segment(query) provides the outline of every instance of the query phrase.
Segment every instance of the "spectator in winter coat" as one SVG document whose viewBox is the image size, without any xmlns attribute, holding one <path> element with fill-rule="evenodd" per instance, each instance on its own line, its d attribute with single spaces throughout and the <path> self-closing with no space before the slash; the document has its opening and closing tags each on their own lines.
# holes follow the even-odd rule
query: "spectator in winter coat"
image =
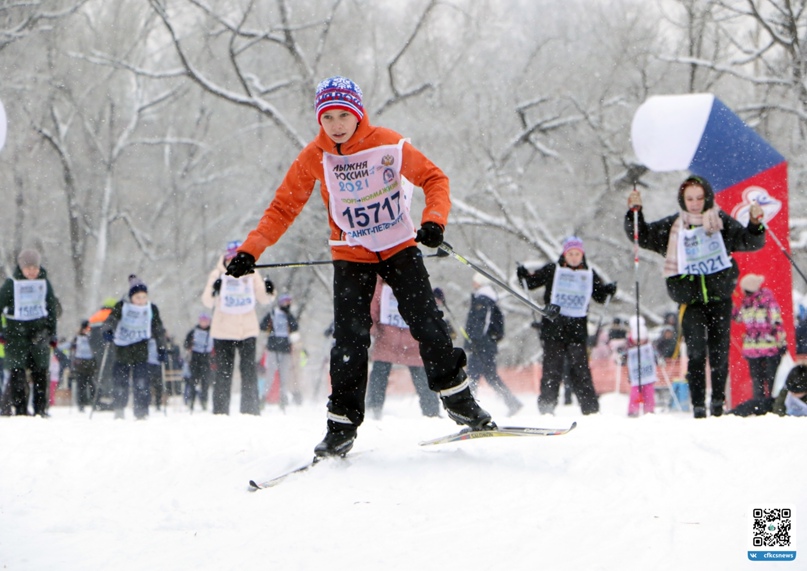
<svg viewBox="0 0 807 571">
<path fill-rule="evenodd" d="M 599 403 L 588 362 L 586 346 L 588 336 L 587 323 L 588 307 L 592 299 L 599 303 L 604 303 L 608 297 L 616 294 L 616 283 L 604 284 L 597 273 L 587 265 L 582 239 L 572 236 L 563 241 L 563 251 L 557 263 L 549 263 L 533 273 L 520 264 L 517 269 L 518 278 L 525 281 L 529 289 L 545 288 L 544 299 L 546 304 L 552 303 L 560 306 L 560 315 L 553 320 L 543 319 L 540 334 L 544 349 L 543 368 L 538 406 L 541 414 L 553 414 L 558 401 L 558 395 L 563 373 L 564 359 L 569 358 L 571 382 L 584 415 L 599 412 Z"/>
<path fill-rule="evenodd" d="M 130 376 L 132 388 L 134 414 L 136 419 L 142 420 L 148 417 L 151 396 L 149 370 L 148 371 L 149 340 L 153 338 L 156 342 L 159 354 L 164 356 L 164 330 L 158 307 L 149 301 L 148 287 L 136 276 L 132 274 L 129 278 L 129 289 L 127 298 L 116 303 L 105 323 L 104 330 L 104 337 L 107 342 L 114 342 L 116 347 L 113 374 L 115 418 L 124 419 L 124 410 L 128 402 L 129 396 Z"/>
<path fill-rule="evenodd" d="M 787 375 L 784 386 L 777 396 L 754 398 L 739 405 L 728 413 L 743 417 L 763 415 L 772 412 L 780 416 L 807 416 L 807 364 L 802 362 L 794 366 Z"/>
<path fill-rule="evenodd" d="M 290 310 L 293 299 L 290 294 L 284 293 L 278 297 L 276 306 L 261 320 L 261 329 L 268 333 L 266 344 L 267 353 L 266 372 L 270 387 L 277 372 L 279 379 L 279 403 L 281 410 L 285 409 L 289 401 L 289 395 L 292 389 L 293 379 L 292 347 L 291 334 L 299 330 L 299 326 L 297 320 Z M 301 405 L 301 396 L 297 390 L 295 397 L 295 402 Z"/>
<path fill-rule="evenodd" d="M 752 382 L 753 398 L 772 396 L 774 382 L 781 358 L 787 350 L 787 339 L 782 320 L 780 307 L 770 289 L 761 287 L 765 276 L 754 274 L 747 274 L 740 281 L 740 287 L 744 293 L 741 304 L 733 312 L 734 320 L 746 325 L 743 339 L 742 354 L 747 361 Z"/>
<path fill-rule="evenodd" d="M 381 419 L 389 377 L 393 364 L 406 365 L 409 369 L 418 398 L 422 414 L 429 417 L 439 416 L 439 400 L 436 394 L 429 389 L 427 376 L 419 352 L 418 344 L 412 336 L 408 326 L 398 311 L 398 303 L 391 288 L 379 276 L 371 305 L 371 313 L 373 324 L 371 331 L 373 342 L 370 357 L 373 363 L 369 379 L 367 395 L 367 404 L 376 419 Z"/>
<path fill-rule="evenodd" d="M 192 412 L 197 394 L 203 410 L 207 409 L 210 380 L 212 375 L 211 362 L 211 355 L 213 350 L 214 342 L 211 331 L 211 317 L 209 313 L 203 312 L 199 315 L 197 325 L 185 337 L 184 348 L 189 352 L 189 363 L 190 375 L 186 388 L 186 402 Z"/>
<path fill-rule="evenodd" d="M 213 310 L 211 332 L 214 342 L 214 355 L 216 371 L 213 390 L 213 414 L 229 414 L 233 373 L 236 351 L 239 355 L 241 379 L 241 392 L 240 413 L 260 415 L 260 408 L 256 364 L 256 342 L 260 331 L 256 310 L 256 304 L 266 305 L 271 302 L 274 286 L 270 279 L 263 280 L 258 273 L 237 277 L 226 274 L 226 266 L 236 255 L 241 242 L 233 241 L 228 244 L 226 252 L 209 275 L 202 297 L 202 305 Z"/>
<path fill-rule="evenodd" d="M 468 374 L 475 388 L 482 376 L 504 401 L 508 409 L 508 417 L 516 414 L 524 405 L 510 390 L 498 374 L 497 365 L 498 344 L 504 336 L 504 317 L 498 304 L 498 297 L 488 278 L 477 272 L 472 279 L 473 292 L 471 298 L 465 329 L 468 336 L 465 347 L 469 351 Z"/>
<path fill-rule="evenodd" d="M 634 215 L 638 221 L 638 241 L 640 247 L 654 251 L 665 257 L 663 273 L 666 280 L 667 291 L 672 300 L 685 306 L 681 325 L 688 352 L 687 376 L 695 418 L 706 418 L 706 362 L 708 358 L 711 369 L 711 415 L 722 416 L 725 397 L 725 386 L 728 374 L 728 359 L 732 305 L 731 297 L 737 283 L 739 268 L 730 253 L 737 251 L 749 252 L 763 248 L 765 240 L 765 228 L 762 223 L 763 211 L 758 204 L 751 205 L 748 225 L 744 226 L 716 206 L 711 185 L 702 177 L 690 176 L 678 188 L 678 213 L 651 223 L 645 222 L 640 194 L 636 189 L 629 195 L 627 212 L 624 221 L 625 232 L 631 240 L 634 236 Z"/>
<path fill-rule="evenodd" d="M 28 383 L 25 370 L 30 369 L 33 388 L 33 415 L 47 416 L 49 371 L 51 352 L 57 345 L 57 319 L 61 312 L 61 307 L 47 276 L 46 270 L 41 267 L 41 257 L 38 251 L 26 248 L 19 253 L 13 277 L 7 279 L 0 289 L 0 306 L 6 319 L 2 339 L 5 344 L 5 368 L 10 371 L 9 379 L 0 401 L 0 414 L 9 415 L 13 412 L 17 415 L 28 415 Z"/>
<path fill-rule="evenodd" d="M 351 449 L 364 415 L 371 325 L 370 306 L 378 275 L 389 284 L 399 302 L 400 312 L 419 344 L 431 390 L 438 391 L 451 419 L 476 429 L 488 426 L 492 417 L 475 402 L 463 368 L 467 360 L 462 349 L 452 347 L 452 342 L 433 297 L 427 271 L 415 242 L 435 249 L 441 244 L 450 206 L 448 177 L 397 132 L 371 125 L 363 105 L 361 90 L 352 80 L 337 76 L 324 80 L 317 86 L 315 104 L 320 130 L 315 140 L 304 148 L 293 163 L 255 230 L 251 232 L 228 268 L 228 275 L 243 276 L 253 269 L 256 259 L 285 233 L 312 194 L 317 182 L 328 214 L 331 252 L 334 260 L 334 343 L 330 361 L 331 393 L 328 406 L 328 434 L 315 448 L 316 455 L 342 455 Z M 410 213 L 412 185 L 422 187 L 426 198 L 420 228 L 416 233 Z"/>
<path fill-rule="evenodd" d="M 94 402 L 95 390 L 95 375 L 97 367 L 90 341 L 91 327 L 89 321 L 85 320 L 81 324 L 79 331 L 71 344 L 70 353 L 72 374 L 75 381 L 76 393 L 76 400 L 79 411 L 83 411 L 85 406 L 90 405 Z"/>
</svg>

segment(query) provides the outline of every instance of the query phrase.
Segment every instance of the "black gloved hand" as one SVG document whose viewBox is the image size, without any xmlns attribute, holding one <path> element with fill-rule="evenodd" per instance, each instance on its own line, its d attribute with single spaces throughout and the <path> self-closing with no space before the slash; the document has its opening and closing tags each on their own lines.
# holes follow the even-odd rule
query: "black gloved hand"
<svg viewBox="0 0 807 571">
<path fill-rule="evenodd" d="M 530 273 L 528 269 L 524 266 L 518 263 L 517 267 L 517 271 L 516 273 L 519 280 L 525 280 L 529 278 L 531 274 Z"/>
<path fill-rule="evenodd" d="M 433 222 L 425 222 L 417 232 L 415 239 L 415 241 L 421 243 L 426 246 L 432 248 L 436 248 L 443 243 L 443 229 L 437 224 Z"/>
<path fill-rule="evenodd" d="M 256 260 L 251 254 L 244 252 L 238 252 L 234 258 L 228 263 L 226 274 L 238 278 L 250 273 L 253 273 Z"/>
<path fill-rule="evenodd" d="M 105 330 L 102 335 L 103 339 L 106 343 L 110 343 L 114 341 L 114 332 L 111 330 Z"/>
<path fill-rule="evenodd" d="M 606 295 L 610 295 L 611 296 L 615 295 L 615 294 L 617 290 L 617 282 L 611 282 L 613 283 L 605 284 L 602 288 L 603 290 Z"/>
<path fill-rule="evenodd" d="M 56 335 L 52 335 L 50 339 L 49 344 L 52 349 L 56 349 L 58 346 L 58 338 Z"/>
<path fill-rule="evenodd" d="M 222 282 L 221 278 L 217 278 L 214 282 L 212 286 L 212 291 L 214 296 L 220 293 Z"/>
<path fill-rule="evenodd" d="M 266 293 L 271 295 L 274 291 L 275 287 L 272 281 L 267 277 L 264 279 L 265 289 Z"/>
</svg>

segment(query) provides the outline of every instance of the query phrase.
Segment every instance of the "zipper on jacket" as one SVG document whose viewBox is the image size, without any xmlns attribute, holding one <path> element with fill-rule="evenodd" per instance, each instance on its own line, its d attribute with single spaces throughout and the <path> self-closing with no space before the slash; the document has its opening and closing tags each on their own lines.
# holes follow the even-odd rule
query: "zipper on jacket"
<svg viewBox="0 0 807 571">
<path fill-rule="evenodd" d="M 701 286 L 704 302 L 704 303 L 708 303 L 709 302 L 709 298 L 707 289 L 705 281 L 705 276 L 706 275 L 702 274 L 700 276 Z"/>
</svg>

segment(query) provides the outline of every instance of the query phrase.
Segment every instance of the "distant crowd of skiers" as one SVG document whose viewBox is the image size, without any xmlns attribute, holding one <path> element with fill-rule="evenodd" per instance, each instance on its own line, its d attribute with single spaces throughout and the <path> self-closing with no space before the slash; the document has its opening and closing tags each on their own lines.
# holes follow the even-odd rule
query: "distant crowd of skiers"
<svg viewBox="0 0 807 571">
<path fill-rule="evenodd" d="M 391 362 L 405 352 L 424 414 L 438 415 L 440 403 L 450 419 L 473 430 L 496 430 L 496 423 L 477 401 L 474 387 L 484 376 L 514 415 L 523 405 L 498 376 L 494 358 L 505 329 L 495 290 L 483 275 L 476 276 L 469 314 L 461 331 L 463 347 L 455 346 L 442 291 L 431 286 L 420 248 L 445 248 L 443 237 L 451 204 L 448 177 L 400 133 L 370 124 L 360 88 L 348 78 L 337 76 L 321 81 L 314 96 L 319 133 L 292 164 L 255 229 L 242 242 L 232 242 L 209 277 L 201 299 L 210 311 L 187 336 L 185 346 L 190 352 L 190 386 L 205 406 L 213 356 L 212 413 L 229 413 L 235 355 L 241 359 L 241 413 L 260 414 L 255 343 L 262 328 L 270 332 L 270 368 L 280 376 L 282 405 L 288 401 L 290 333 L 298 327 L 286 298 L 279 296 L 273 312 L 259 323 L 255 306 L 269 304 L 275 296 L 273 283 L 255 271 L 256 260 L 286 232 L 318 185 L 328 218 L 333 269 L 333 339 L 329 363 L 330 393 L 325 437 L 315 448 L 316 456 L 345 455 L 352 447 L 367 407 L 379 416 Z M 757 203 L 751 205 L 744 225 L 718 208 L 710 183 L 702 177 L 690 176 L 676 189 L 677 212 L 652 223 L 645 220 L 639 191 L 630 192 L 623 226 L 629 240 L 664 257 L 663 272 L 669 297 L 680 306 L 678 323 L 688 350 L 687 378 L 695 419 L 724 414 L 731 320 L 746 322 L 746 350 L 758 399 L 772 399 L 770 374 L 784 349 L 777 310 L 762 286 L 762 276 L 741 276 L 731 253 L 758 251 L 765 243 L 764 213 Z M 565 369 L 584 415 L 600 410 L 588 362 L 588 311 L 591 300 L 603 303 L 616 294 L 616 283 L 605 283 L 586 261 L 584 242 L 574 235 L 564 240 L 559 259 L 536 269 L 518 265 L 514 276 L 530 289 L 544 288 L 544 304 L 557 308 L 558 316 L 543 318 L 540 329 L 544 358 L 538 407 L 541 413 L 553 413 Z M 28 414 L 27 371 L 31 372 L 33 414 L 47 415 L 47 364 L 55 338 L 59 305 L 37 251 L 25 250 L 19 253 L 17 269 L 0 289 L 8 377 L 0 405 L 2 414 Z M 167 341 L 160 314 L 142 281 L 131 275 L 128 295 L 114 304 L 99 324 L 106 360 L 113 362 L 112 410 L 121 417 L 131 394 L 135 418 L 146 418 L 151 400 L 149 369 L 166 361 Z M 641 318 L 632 323 L 627 360 L 632 382 L 630 414 L 652 410 L 652 391 L 648 387 L 655 361 Z M 805 407 L 799 376 L 803 366 L 796 366 L 783 411 L 798 415 Z M 88 361 L 94 323 L 89 319 L 75 342 L 76 359 Z M 409 212 L 413 187 L 423 189 L 425 204 L 418 229 Z M 380 348 L 391 327 L 405 328 L 412 341 L 397 337 L 398 349 L 386 354 Z M 742 306 L 733 309 L 732 296 L 739 281 L 745 294 Z M 92 373 L 90 364 L 82 369 L 85 407 Z M 711 368 L 711 390 L 707 407 L 706 360 Z M 373 336 L 377 344 L 372 374 L 368 374 Z"/>
</svg>

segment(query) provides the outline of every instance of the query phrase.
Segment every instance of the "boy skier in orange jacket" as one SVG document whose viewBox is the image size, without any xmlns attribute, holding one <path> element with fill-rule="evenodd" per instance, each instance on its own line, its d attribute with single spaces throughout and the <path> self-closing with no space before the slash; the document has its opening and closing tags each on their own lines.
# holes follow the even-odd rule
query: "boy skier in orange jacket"
<svg viewBox="0 0 807 571">
<path fill-rule="evenodd" d="M 329 242 L 334 263 L 334 343 L 330 359 L 331 392 L 328 405 L 327 436 L 314 448 L 317 456 L 345 455 L 352 447 L 359 424 L 363 423 L 371 327 L 370 306 L 378 275 L 393 289 L 400 311 L 419 347 L 431 390 L 437 391 L 450 418 L 475 429 L 494 427 L 490 415 L 479 406 L 471 393 L 465 372 L 466 356 L 462 349 L 453 347 L 449 333 L 435 302 L 422 255 L 415 242 L 434 248 L 440 246 L 450 207 L 448 178 L 441 170 L 400 135 L 392 130 L 371 125 L 364 109 L 361 90 L 352 80 L 337 76 L 322 81 L 317 87 L 315 104 L 320 130 L 316 138 L 303 149 L 288 171 L 257 227 L 251 231 L 226 270 L 235 277 L 250 272 L 265 249 L 277 242 L 303 208 L 319 180 L 321 197 L 328 211 L 331 234 Z M 414 185 L 424 189 L 425 206 L 417 233 L 409 209 Z"/>
</svg>

